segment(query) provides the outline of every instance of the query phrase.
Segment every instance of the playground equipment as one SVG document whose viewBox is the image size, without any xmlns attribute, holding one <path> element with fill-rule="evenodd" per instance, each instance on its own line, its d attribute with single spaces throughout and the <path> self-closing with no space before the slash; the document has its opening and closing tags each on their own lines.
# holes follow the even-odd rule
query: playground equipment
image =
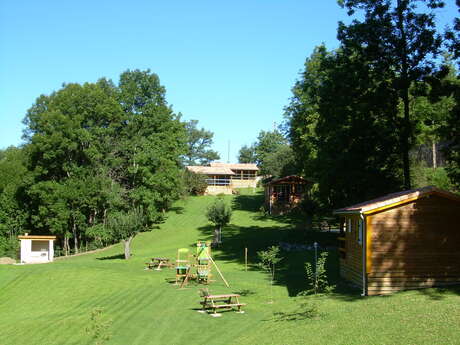
<svg viewBox="0 0 460 345">
<path fill-rule="evenodd" d="M 194 279 L 199 283 L 208 284 L 211 282 L 212 274 L 212 264 L 214 266 L 227 287 L 229 287 L 228 283 L 212 258 L 211 253 L 211 242 L 198 241 L 197 244 L 196 254 L 194 257 L 193 264 L 191 264 L 189 249 L 183 248 L 178 249 L 176 264 L 176 286 L 181 282 L 180 286 L 181 288 L 187 284 L 190 279 Z M 195 268 L 195 273 L 190 272 L 192 267 Z"/>
<path fill-rule="evenodd" d="M 190 258 L 189 249 L 187 248 L 179 248 L 177 254 L 176 265 L 175 270 L 176 268 L 176 280 L 175 284 L 177 285 L 180 281 L 182 281 L 181 288 L 185 281 L 189 279 L 189 277 L 191 265 L 190 264 Z"/>
<path fill-rule="evenodd" d="M 197 281 L 205 284 L 209 283 L 212 276 L 211 271 L 211 251 L 210 242 L 198 241 L 197 244 L 197 250 L 195 267 L 196 269 L 196 277 Z"/>
</svg>

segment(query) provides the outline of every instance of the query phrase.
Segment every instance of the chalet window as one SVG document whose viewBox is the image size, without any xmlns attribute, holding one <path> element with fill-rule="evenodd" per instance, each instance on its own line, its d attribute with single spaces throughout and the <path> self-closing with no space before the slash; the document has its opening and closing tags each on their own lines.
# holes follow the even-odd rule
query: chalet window
<svg viewBox="0 0 460 345">
<path fill-rule="evenodd" d="M 363 242 L 363 234 L 364 230 L 363 221 L 362 219 L 359 219 L 358 224 L 358 242 L 361 246 Z"/>
</svg>

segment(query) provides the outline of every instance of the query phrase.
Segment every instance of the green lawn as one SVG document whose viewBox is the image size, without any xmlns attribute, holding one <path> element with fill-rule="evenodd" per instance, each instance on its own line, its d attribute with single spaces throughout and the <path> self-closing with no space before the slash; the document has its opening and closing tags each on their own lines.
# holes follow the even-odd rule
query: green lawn
<svg viewBox="0 0 460 345">
<path fill-rule="evenodd" d="M 248 304 L 245 315 L 229 312 L 218 318 L 198 313 L 198 286 L 190 284 L 187 289 L 179 290 L 167 281 L 175 276 L 173 270 L 143 271 L 145 261 L 154 255 L 175 258 L 177 247 L 193 247 L 197 240 L 210 239 L 212 230 L 203 214 L 212 197 L 195 197 L 177 203 L 164 224 L 154 231 L 138 235 L 133 242 L 133 257 L 128 261 L 121 259 L 122 249 L 119 245 L 102 252 L 57 261 L 49 265 L 0 266 L 0 345 L 19 344 L 95 344 L 85 330 L 89 323 L 91 311 L 98 306 L 104 309 L 104 318 L 113 320 L 110 329 L 112 337 L 106 344 L 144 344 L 177 345 L 184 344 L 239 345 L 348 344 L 424 344 L 435 345 L 460 344 L 460 289 L 440 290 L 433 289 L 400 293 L 387 297 L 360 298 L 358 291 L 339 284 L 336 294 L 325 297 L 307 297 L 306 302 L 317 307 L 321 315 L 311 318 L 296 317 L 301 300 L 294 296 L 305 287 L 303 263 L 311 258 L 311 252 L 286 252 L 273 293 L 275 303 L 270 303 L 267 275 L 251 266 L 247 273 L 244 269 L 244 246 L 249 248 L 250 262 L 254 264 L 256 251 L 281 241 L 293 241 L 316 239 L 323 244 L 335 243 L 332 234 L 307 235 L 292 218 L 266 219 L 257 213 L 262 196 L 246 194 L 231 198 L 235 209 L 231 225 L 223 231 L 224 245 L 220 251 L 214 251 L 214 258 L 232 287 L 226 288 L 215 272 L 216 282 L 209 287 L 213 293 L 236 292 L 243 294 L 242 301 Z M 337 281 L 337 255 L 331 250 L 329 266 L 331 279 Z"/>
</svg>

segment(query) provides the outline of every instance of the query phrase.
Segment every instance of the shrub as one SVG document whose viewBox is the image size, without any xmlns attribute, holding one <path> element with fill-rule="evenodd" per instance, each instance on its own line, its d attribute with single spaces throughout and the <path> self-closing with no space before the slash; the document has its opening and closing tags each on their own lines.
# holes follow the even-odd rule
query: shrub
<svg viewBox="0 0 460 345">
<path fill-rule="evenodd" d="M 232 212 L 231 206 L 225 202 L 222 196 L 218 196 L 215 200 L 213 204 L 208 207 L 206 214 L 207 219 L 211 222 L 216 226 L 215 230 L 215 234 L 213 242 L 214 244 L 218 244 L 222 242 L 222 228 L 229 223 L 231 218 Z"/>
<path fill-rule="evenodd" d="M 205 193 L 207 186 L 206 177 L 203 175 L 195 173 L 186 169 L 183 174 L 183 179 L 185 191 L 186 194 L 191 195 L 202 195 Z"/>
</svg>

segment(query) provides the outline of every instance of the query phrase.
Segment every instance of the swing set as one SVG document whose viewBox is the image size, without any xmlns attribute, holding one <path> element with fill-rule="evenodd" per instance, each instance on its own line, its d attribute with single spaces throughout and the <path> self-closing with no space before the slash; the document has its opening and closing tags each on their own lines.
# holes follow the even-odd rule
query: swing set
<svg viewBox="0 0 460 345">
<path fill-rule="evenodd" d="M 198 240 L 196 250 L 196 255 L 191 255 L 189 248 L 182 248 L 178 249 L 175 270 L 176 268 L 176 275 L 175 284 L 179 285 L 180 282 L 180 288 L 186 286 L 191 279 L 195 280 L 199 283 L 208 284 L 213 281 L 212 279 L 212 266 L 214 266 L 219 275 L 222 279 L 227 287 L 230 287 L 217 265 L 212 258 L 211 253 L 211 242 L 199 241 Z"/>
</svg>

